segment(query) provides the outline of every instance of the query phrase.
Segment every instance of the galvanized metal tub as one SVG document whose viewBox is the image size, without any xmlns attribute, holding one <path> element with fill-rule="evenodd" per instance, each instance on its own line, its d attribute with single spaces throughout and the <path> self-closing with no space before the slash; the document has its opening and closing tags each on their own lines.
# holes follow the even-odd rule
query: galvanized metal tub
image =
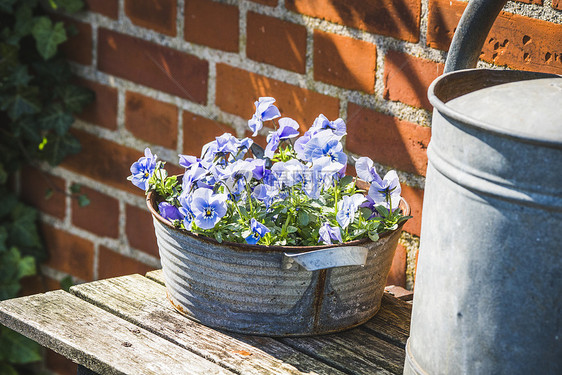
<svg viewBox="0 0 562 375">
<path fill-rule="evenodd" d="M 562 374 L 562 168 L 562 77 L 541 73 L 476 69 L 452 71 L 476 63 L 484 38 L 505 0 L 471 0 L 457 30 L 446 67 L 449 72 L 435 80 L 428 91 L 434 109 L 431 141 L 428 150 L 429 161 L 425 189 L 419 258 L 416 279 L 410 336 L 407 344 L 404 374 Z M 480 41 L 467 50 L 459 40 L 470 39 L 470 31 L 476 32 Z"/>
<path fill-rule="evenodd" d="M 177 229 L 159 215 L 156 209 L 155 197 L 152 193 L 147 196 L 147 204 L 152 214 L 168 296 L 173 306 L 181 313 L 207 326 L 240 333 L 273 336 L 297 336 L 323 334 L 344 330 L 364 323 L 377 313 L 402 227 L 382 235 L 378 241 L 360 240 L 346 243 L 344 247 L 366 248 L 366 259 L 364 265 L 345 266 L 309 271 L 297 263 L 291 255 L 320 250 L 336 250 L 343 245 L 299 247 L 262 246 L 232 243 L 219 243 L 215 240 Z M 409 215 L 409 206 L 403 200 L 400 207 Z"/>
</svg>

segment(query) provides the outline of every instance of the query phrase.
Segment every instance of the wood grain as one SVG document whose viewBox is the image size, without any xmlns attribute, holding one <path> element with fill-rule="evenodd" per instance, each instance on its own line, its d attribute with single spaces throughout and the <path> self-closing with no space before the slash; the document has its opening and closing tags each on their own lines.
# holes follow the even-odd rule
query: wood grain
<svg viewBox="0 0 562 375">
<path fill-rule="evenodd" d="M 101 374 L 233 374 L 231 372 L 173 344 L 168 341 L 70 294 L 61 290 L 9 300 L 0 302 L 0 323 L 24 335 L 82 365 Z"/>
<path fill-rule="evenodd" d="M 70 289 L 73 294 L 103 309 L 170 341 L 234 372 L 242 374 L 285 374 L 289 375 L 306 374 L 342 374 L 340 371 L 271 338 L 231 334 L 215 330 L 202 325 L 178 313 L 167 300 L 164 286 L 140 275 L 129 275 L 75 286 Z"/>
</svg>

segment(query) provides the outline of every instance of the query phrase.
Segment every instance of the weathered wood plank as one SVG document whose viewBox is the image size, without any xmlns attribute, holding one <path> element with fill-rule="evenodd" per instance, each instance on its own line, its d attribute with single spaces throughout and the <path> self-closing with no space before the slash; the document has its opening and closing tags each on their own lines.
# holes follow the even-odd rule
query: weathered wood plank
<svg viewBox="0 0 562 375">
<path fill-rule="evenodd" d="M 237 373 L 244 374 L 327 374 L 342 374 L 337 370 L 271 338 L 228 334 L 204 326 L 178 313 L 167 300 L 164 286 L 139 275 L 127 276 L 78 285 L 71 288 L 71 292 L 79 297 L 168 340 Z"/>
<path fill-rule="evenodd" d="M 0 323 L 22 334 L 88 368 L 101 374 L 230 374 L 233 373 L 141 328 L 72 295 L 61 290 L 9 300 L 0 302 Z"/>
<path fill-rule="evenodd" d="M 388 294 L 384 294 L 381 303 L 381 308 L 375 317 L 359 328 L 369 331 L 376 336 L 405 349 L 406 342 L 409 336 L 412 305 Z"/>
<path fill-rule="evenodd" d="M 329 364 L 340 369 L 349 369 L 350 373 L 357 374 L 402 374 L 405 355 L 405 351 L 398 347 L 366 332 L 358 328 L 334 334 L 313 337 L 291 338 L 284 338 L 280 341 Z M 376 368 L 381 368 L 385 370 L 372 371 Z"/>
</svg>

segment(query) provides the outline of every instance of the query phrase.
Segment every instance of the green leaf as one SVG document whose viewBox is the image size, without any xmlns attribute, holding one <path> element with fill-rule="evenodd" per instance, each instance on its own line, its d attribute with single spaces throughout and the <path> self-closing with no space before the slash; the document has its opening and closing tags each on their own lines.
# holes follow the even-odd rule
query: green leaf
<svg viewBox="0 0 562 375">
<path fill-rule="evenodd" d="M 4 225 L 0 226 L 0 253 L 7 251 L 7 247 L 6 244 L 8 237 L 8 233 L 5 227 Z"/>
<path fill-rule="evenodd" d="M 298 214 L 298 221 L 301 226 L 303 226 L 303 227 L 308 225 L 310 221 L 309 215 L 303 210 L 301 209 Z"/>
<path fill-rule="evenodd" d="M 93 91 L 83 87 L 71 84 L 69 84 L 62 87 L 57 88 L 56 93 L 62 100 L 65 106 L 66 110 L 73 112 L 81 112 L 85 105 L 86 105 L 93 101 L 95 96 Z"/>
<path fill-rule="evenodd" d="M 60 164 L 65 157 L 70 154 L 74 154 L 79 152 L 81 148 L 79 141 L 74 137 L 68 133 L 63 136 L 57 136 L 50 133 L 47 138 L 48 142 L 45 146 L 42 152 L 42 157 L 52 165 L 56 165 Z"/>
<path fill-rule="evenodd" d="M 83 6 L 84 5 L 82 1 L 83 0 L 51 0 L 50 3 L 53 8 L 54 9 L 61 8 L 67 12 L 72 13 L 79 11 Z"/>
<path fill-rule="evenodd" d="M 77 199 L 78 199 L 78 203 L 80 207 L 84 207 L 89 205 L 90 204 L 90 200 L 89 199 L 86 195 L 82 194 L 83 195 L 79 195 Z"/>
<path fill-rule="evenodd" d="M 12 7 L 15 4 L 17 0 L 0 0 L 0 12 L 9 13 L 10 15 L 13 11 Z"/>
<path fill-rule="evenodd" d="M 9 359 L 9 362 L 16 364 L 24 364 L 39 361 L 42 359 L 41 352 L 41 346 L 35 342 L 21 335 L 20 334 L 5 327 L 0 327 L 0 347 L 4 353 L 4 358 Z"/>
<path fill-rule="evenodd" d="M 1 191 L 0 198 L 0 218 L 2 218 L 7 215 L 14 209 L 18 202 L 17 196 L 14 194 L 7 191 Z"/>
<path fill-rule="evenodd" d="M 51 20 L 47 16 L 37 17 L 32 29 L 32 34 L 36 41 L 36 46 L 39 53 L 46 61 L 56 54 L 59 44 L 67 40 L 66 32 L 62 22 L 57 22 L 54 26 Z"/>
<path fill-rule="evenodd" d="M 36 225 L 37 213 L 36 209 L 18 202 L 11 214 L 12 223 L 8 225 L 11 243 L 20 247 L 41 247 L 41 243 L 38 234 Z"/>
<path fill-rule="evenodd" d="M 5 375 L 18 375 L 18 373 L 14 368 L 14 367 L 4 362 L 0 362 L 0 374 Z M 1 346 L 0 349 L 1 351 Z M 1 355 L 0 357 L 1 359 Z"/>
<path fill-rule="evenodd" d="M 32 8 L 28 4 L 23 4 L 16 10 L 15 17 L 16 21 L 14 27 L 14 32 L 18 39 L 27 35 L 30 34 L 34 23 L 33 14 Z"/>
<path fill-rule="evenodd" d="M 61 281 L 60 279 L 60 283 L 61 289 L 62 289 L 68 292 L 69 292 L 70 286 L 71 288 L 74 284 L 71 276 L 70 275 L 66 275 Z"/>
<path fill-rule="evenodd" d="M 18 53 L 19 49 L 17 46 L 11 45 L 4 43 L 0 43 L 0 56 L 3 58 L 0 58 L 0 77 L 8 76 L 11 72 L 13 68 L 15 68 L 19 64 L 18 59 Z"/>
<path fill-rule="evenodd" d="M 22 258 L 21 258 L 18 264 L 18 274 L 20 278 L 27 276 L 31 276 L 36 274 L 36 267 L 34 258 L 30 256 L 26 256 Z"/>
<path fill-rule="evenodd" d="M 37 87 L 28 87 L 23 87 L 16 90 L 15 94 L 11 95 L 5 95 L 1 98 L 0 105 L 0 109 L 6 110 L 9 116 L 12 120 L 16 120 L 21 116 L 27 114 L 33 114 L 39 112 L 41 108 L 41 104 L 39 100 L 39 91 Z"/>
<path fill-rule="evenodd" d="M 376 232 L 369 232 L 368 235 L 370 239 L 374 242 L 378 241 L 379 237 L 378 233 Z"/>
<path fill-rule="evenodd" d="M 80 193 L 82 186 L 81 184 L 77 183 L 72 183 L 72 184 L 69 189 L 72 194 L 76 194 Z"/>
<path fill-rule="evenodd" d="M 59 135 L 64 135 L 68 130 L 74 121 L 74 119 L 72 115 L 66 111 L 64 109 L 60 103 L 54 103 L 46 108 L 42 113 L 40 120 L 40 124 L 43 129 L 53 129 Z"/>
<path fill-rule="evenodd" d="M 290 224 L 287 228 L 287 233 L 289 234 L 294 233 L 298 231 L 298 228 L 293 226 L 290 226 Z"/>
<path fill-rule="evenodd" d="M 28 72 L 28 68 L 24 65 L 20 65 L 14 69 L 12 73 L 8 78 L 8 83 L 13 86 L 23 86 L 28 85 L 28 84 L 31 80 L 33 78 Z"/>
<path fill-rule="evenodd" d="M 0 185 L 2 185 L 6 183 L 8 176 L 8 174 L 4 167 L 4 166 L 0 161 Z"/>
<path fill-rule="evenodd" d="M 389 210 L 384 207 L 385 206 L 380 205 L 376 205 L 375 208 L 383 217 L 387 217 L 389 214 Z"/>
<path fill-rule="evenodd" d="M 16 121 L 12 122 L 12 127 L 14 130 L 14 135 L 17 137 L 22 137 L 30 141 L 34 145 L 40 145 L 43 140 L 40 130 L 39 123 L 34 116 L 26 115 L 21 117 Z M 32 148 L 35 150 L 35 147 Z"/>
</svg>

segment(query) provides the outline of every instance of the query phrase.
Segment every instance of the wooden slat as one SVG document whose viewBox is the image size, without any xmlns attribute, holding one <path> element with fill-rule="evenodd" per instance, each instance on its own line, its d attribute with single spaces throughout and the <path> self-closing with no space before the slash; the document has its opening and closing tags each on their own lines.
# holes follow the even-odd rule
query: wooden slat
<svg viewBox="0 0 562 375">
<path fill-rule="evenodd" d="M 404 350 L 362 330 L 357 328 L 347 331 L 323 336 L 279 339 L 284 343 L 327 363 L 337 368 L 348 369 L 354 374 L 370 374 L 374 373 L 373 369 L 386 369 L 376 371 L 377 374 L 402 374 L 405 355 Z"/>
<path fill-rule="evenodd" d="M 376 373 L 387 374 L 391 373 L 402 374 L 405 353 L 403 349 L 408 338 L 411 310 L 411 305 L 385 293 L 381 303 L 381 308 L 376 316 L 364 325 L 349 331 L 331 335 L 313 337 L 280 339 L 280 341 L 294 348 L 342 370 L 347 373 L 360 374 L 369 374 Z M 147 273 L 146 277 L 163 285 L 164 281 L 162 271 L 157 270 Z"/>
<path fill-rule="evenodd" d="M 165 287 L 160 284 L 139 275 L 127 276 L 78 285 L 71 288 L 71 292 L 79 297 L 129 321 L 174 343 L 237 373 L 244 374 L 327 374 L 343 374 L 337 370 L 271 338 L 228 334 L 209 328 L 189 319 L 175 311 L 166 297 Z"/>
<path fill-rule="evenodd" d="M 404 349 L 409 336 L 412 305 L 397 298 L 389 295 L 385 293 L 382 298 L 380 311 L 372 319 L 365 324 L 361 326 L 361 329 L 369 331 L 375 335 Z"/>
<path fill-rule="evenodd" d="M 76 362 L 100 374 L 232 374 L 231 372 L 173 344 L 141 328 L 72 295 L 61 290 L 40 294 L 0 302 L 0 323 L 5 325 Z"/>
</svg>

